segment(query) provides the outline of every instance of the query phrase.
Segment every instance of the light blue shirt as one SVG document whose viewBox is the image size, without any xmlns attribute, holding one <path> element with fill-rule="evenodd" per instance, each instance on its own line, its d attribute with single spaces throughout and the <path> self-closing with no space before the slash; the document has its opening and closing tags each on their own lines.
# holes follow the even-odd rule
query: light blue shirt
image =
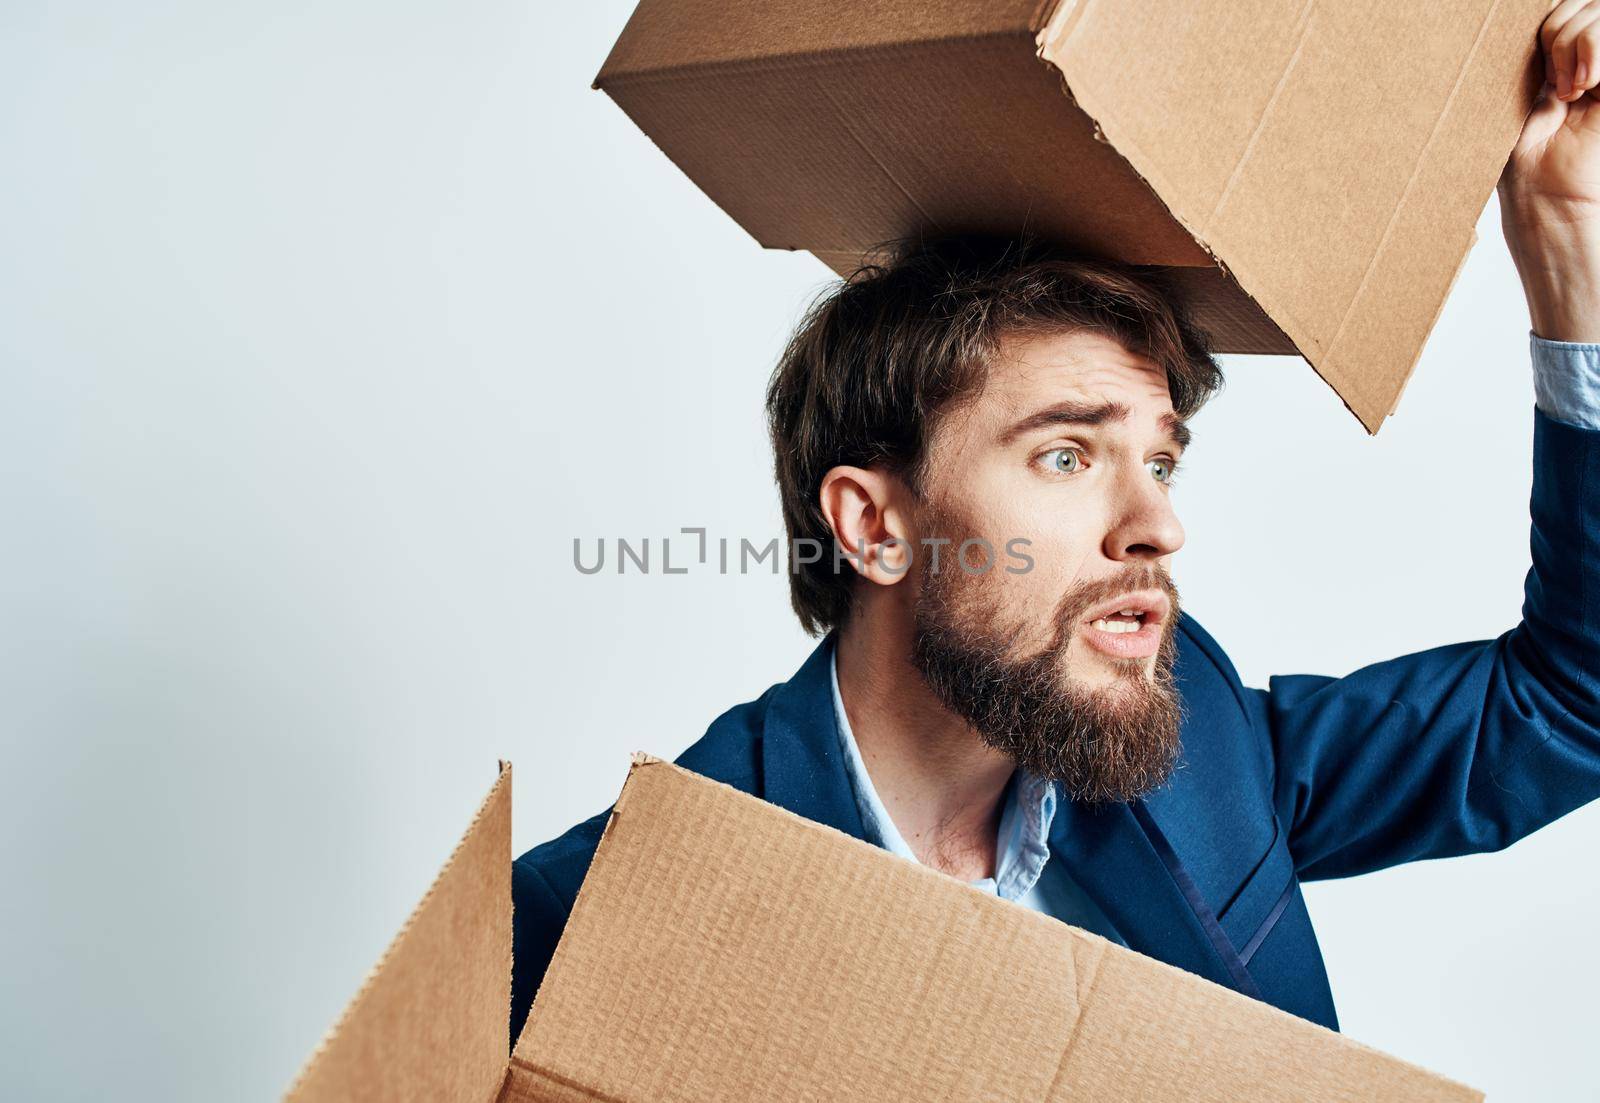
<svg viewBox="0 0 1600 1103">
<path fill-rule="evenodd" d="M 1050 863 L 1049 835 L 1059 797 L 1056 784 L 1017 769 L 1006 789 L 997 840 L 995 875 L 969 883 L 975 888 L 1125 944 L 1111 922 L 1075 882 L 1059 862 Z M 839 688 L 836 651 L 829 657 L 834 706 L 841 747 L 857 805 L 869 841 L 913 863 L 918 860 L 891 819 L 871 781 L 847 715 Z"/>
<path fill-rule="evenodd" d="M 1549 417 L 1587 429 L 1600 429 L 1600 344 L 1544 340 L 1529 331 L 1536 405 Z"/>
</svg>

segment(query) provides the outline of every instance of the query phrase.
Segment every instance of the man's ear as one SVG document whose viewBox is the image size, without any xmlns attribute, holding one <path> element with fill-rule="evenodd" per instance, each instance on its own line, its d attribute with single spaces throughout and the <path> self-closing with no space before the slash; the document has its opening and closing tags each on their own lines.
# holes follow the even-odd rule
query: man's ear
<svg viewBox="0 0 1600 1103">
<path fill-rule="evenodd" d="M 836 544 L 834 553 L 867 580 L 884 585 L 894 584 L 907 573 L 912 561 L 911 533 L 906 507 L 911 494 L 901 479 L 880 470 L 850 466 L 836 466 L 825 474 L 819 492 L 819 506 L 833 533 Z"/>
</svg>

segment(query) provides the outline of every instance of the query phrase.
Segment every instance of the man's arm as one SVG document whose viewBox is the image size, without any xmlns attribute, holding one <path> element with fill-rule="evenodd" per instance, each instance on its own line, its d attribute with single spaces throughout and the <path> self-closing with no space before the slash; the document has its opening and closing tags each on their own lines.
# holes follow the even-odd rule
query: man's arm
<svg viewBox="0 0 1600 1103">
<path fill-rule="evenodd" d="M 1494 640 L 1446 646 L 1370 666 L 1341 679 L 1300 676 L 1274 678 L 1255 701 L 1276 749 L 1277 805 L 1302 877 L 1340 877 L 1410 860 L 1500 848 L 1600 795 L 1600 370 L 1600 239 L 1600 103 L 1591 92 L 1600 82 L 1600 0 L 1563 0 L 1546 19 L 1539 38 L 1548 82 L 1510 157 L 1498 185 L 1505 236 L 1525 291 L 1531 319 L 1536 402 L 1530 569 L 1520 625 Z"/>
<path fill-rule="evenodd" d="M 1365 667 L 1343 678 L 1296 675 L 1271 678 L 1268 690 L 1253 690 L 1258 717 L 1272 736 L 1275 754 L 1277 810 L 1303 879 L 1347 876 L 1413 860 L 1499 849 L 1600 795 L 1600 431 L 1566 423 L 1536 410 L 1531 568 L 1526 578 L 1522 623 L 1495 639 L 1444 646 Z"/>
</svg>

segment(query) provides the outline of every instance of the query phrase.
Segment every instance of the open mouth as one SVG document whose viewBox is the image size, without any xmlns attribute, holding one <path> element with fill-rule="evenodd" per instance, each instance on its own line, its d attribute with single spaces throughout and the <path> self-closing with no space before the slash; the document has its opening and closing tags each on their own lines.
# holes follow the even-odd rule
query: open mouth
<svg viewBox="0 0 1600 1103">
<path fill-rule="evenodd" d="M 1119 634 L 1138 631 L 1144 623 L 1146 613 L 1131 609 L 1125 609 L 1104 617 L 1098 618 L 1090 622 L 1092 626 L 1100 630 Z"/>
<path fill-rule="evenodd" d="M 1087 643 L 1095 649 L 1114 657 L 1127 658 L 1147 657 L 1156 653 L 1160 643 L 1164 623 L 1170 614 L 1170 602 L 1161 592 L 1136 592 L 1121 595 L 1091 610 L 1084 622 L 1087 628 L 1083 635 Z"/>
</svg>

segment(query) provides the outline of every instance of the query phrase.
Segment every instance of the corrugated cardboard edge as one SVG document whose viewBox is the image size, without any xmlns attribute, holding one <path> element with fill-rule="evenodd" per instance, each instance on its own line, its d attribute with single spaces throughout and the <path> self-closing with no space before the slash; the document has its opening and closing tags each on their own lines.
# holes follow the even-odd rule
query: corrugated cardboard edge
<svg viewBox="0 0 1600 1103">
<path fill-rule="evenodd" d="M 285 1101 L 292 1100 L 306 1087 L 321 1061 L 360 1012 L 391 961 L 401 952 L 418 920 L 438 893 L 479 828 L 498 803 L 503 800 L 508 803 L 512 774 L 512 763 L 503 759 L 498 761 L 498 771 L 495 781 L 479 804 L 472 819 L 429 887 L 377 961 L 369 970 L 357 992 L 334 1023 L 326 1032 L 284 1094 Z M 510 944 L 506 946 L 507 965 L 507 1003 L 509 1008 Z M 506 854 L 508 871 L 510 854 Z"/>
</svg>

